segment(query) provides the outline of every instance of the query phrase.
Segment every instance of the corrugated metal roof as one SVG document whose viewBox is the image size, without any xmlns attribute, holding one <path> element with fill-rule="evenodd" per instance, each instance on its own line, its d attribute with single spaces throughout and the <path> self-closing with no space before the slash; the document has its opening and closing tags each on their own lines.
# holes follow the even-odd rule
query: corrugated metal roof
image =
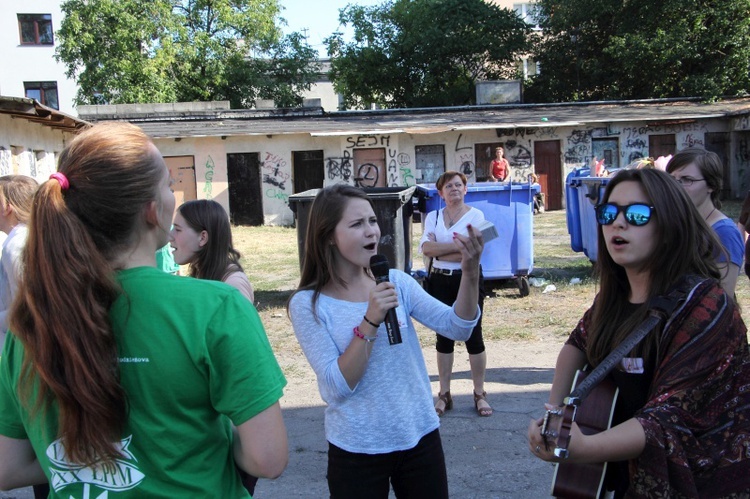
<svg viewBox="0 0 750 499">
<path fill-rule="evenodd" d="M 97 106 L 96 114 L 81 116 L 89 120 L 126 120 L 137 124 L 154 138 L 304 134 L 315 136 L 361 135 L 404 133 L 421 134 L 468 130 L 573 126 L 580 126 L 619 122 L 648 122 L 654 124 L 663 124 L 694 121 L 698 119 L 719 118 L 750 113 L 750 98 L 733 98 L 707 104 L 696 99 L 677 99 L 549 104 L 518 104 L 508 105 L 336 112 L 326 113 L 322 109 L 226 110 L 203 112 L 196 116 L 187 116 L 183 113 L 148 112 L 147 105 L 140 106 L 139 113 L 114 113 L 115 106 Z"/>
<path fill-rule="evenodd" d="M 70 132 L 75 132 L 91 124 L 83 120 L 69 115 L 43 105 L 33 99 L 25 98 L 0 96 L 0 114 L 7 114 L 15 117 L 22 118 L 41 125 Z"/>
</svg>

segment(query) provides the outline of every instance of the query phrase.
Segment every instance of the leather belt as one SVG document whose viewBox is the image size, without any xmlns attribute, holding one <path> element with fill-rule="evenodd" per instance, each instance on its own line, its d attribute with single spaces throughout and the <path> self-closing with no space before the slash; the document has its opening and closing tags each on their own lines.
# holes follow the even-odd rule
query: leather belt
<svg viewBox="0 0 750 499">
<path fill-rule="evenodd" d="M 444 269 L 432 267 L 431 272 L 432 273 L 451 276 L 452 275 L 454 275 L 461 274 L 462 270 L 460 269 Z"/>
</svg>

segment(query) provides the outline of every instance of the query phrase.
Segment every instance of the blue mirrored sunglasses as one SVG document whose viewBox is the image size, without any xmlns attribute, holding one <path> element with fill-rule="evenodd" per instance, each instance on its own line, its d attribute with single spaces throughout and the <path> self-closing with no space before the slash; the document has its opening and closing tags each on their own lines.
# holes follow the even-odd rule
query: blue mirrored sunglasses
<svg viewBox="0 0 750 499">
<path fill-rule="evenodd" d="M 635 226 L 642 226 L 648 223 L 653 213 L 654 207 L 641 203 L 636 203 L 622 206 L 612 203 L 603 203 L 595 206 L 596 220 L 601 225 L 610 225 L 615 221 L 620 212 L 624 212 L 624 217 L 628 224 Z"/>
</svg>

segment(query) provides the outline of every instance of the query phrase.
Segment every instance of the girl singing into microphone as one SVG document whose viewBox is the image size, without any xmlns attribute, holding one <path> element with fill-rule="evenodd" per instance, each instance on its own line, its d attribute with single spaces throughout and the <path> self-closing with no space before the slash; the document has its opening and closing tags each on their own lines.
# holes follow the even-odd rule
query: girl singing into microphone
<svg viewBox="0 0 750 499">
<path fill-rule="evenodd" d="M 467 340 L 479 317 L 478 298 L 479 263 L 483 246 L 481 234 L 470 226 L 468 236 L 455 234 L 454 242 L 462 257 L 462 278 L 456 301 L 451 308 L 428 295 L 413 278 L 398 270 L 390 270 L 388 282 L 376 283 L 369 268 L 371 257 L 377 253 L 381 233 L 371 201 L 361 189 L 346 185 L 336 185 L 321 190 L 314 200 L 309 216 L 300 286 L 290 300 L 288 308 L 296 336 L 317 377 L 322 398 L 326 402 L 325 429 L 329 445 L 327 479 L 332 498 L 388 498 L 390 481 L 397 498 L 421 497 L 448 498 L 448 488 L 444 456 L 438 430 L 439 420 L 433 408 L 430 383 L 412 318 L 445 336 L 460 341 Z M 383 324 L 387 311 L 395 307 L 403 343 L 390 345 Z"/>
</svg>

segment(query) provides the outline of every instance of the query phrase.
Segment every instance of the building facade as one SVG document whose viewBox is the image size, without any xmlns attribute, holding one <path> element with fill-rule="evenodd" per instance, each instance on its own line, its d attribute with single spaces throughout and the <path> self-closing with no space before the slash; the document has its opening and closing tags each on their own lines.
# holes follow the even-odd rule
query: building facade
<svg viewBox="0 0 750 499">
<path fill-rule="evenodd" d="M 750 99 L 732 99 L 714 103 L 671 100 L 543 105 L 515 105 L 325 113 L 318 108 L 307 110 L 230 110 L 227 103 L 206 103 L 108 106 L 81 106 L 80 115 L 88 121 L 127 120 L 142 127 L 153 138 L 175 177 L 178 200 L 213 198 L 227 208 L 235 224 L 292 224 L 295 216 L 289 206 L 289 195 L 341 182 L 366 187 L 402 187 L 433 182 L 445 170 L 457 170 L 466 174 L 470 182 L 485 182 L 494 148 L 502 144 L 510 161 L 512 180 L 526 183 L 529 173 L 537 173 L 550 210 L 565 208 L 565 177 L 574 169 L 590 166 L 595 158 L 604 159 L 607 169 L 622 167 L 641 157 L 666 156 L 686 147 L 702 147 L 717 152 L 725 163 L 725 197 L 740 197 L 750 188 Z"/>
<path fill-rule="evenodd" d="M 60 0 L 26 0 L 22 2 L 0 1 L 0 54 L 2 54 L 4 68 L 0 73 L 0 95 L 33 98 L 43 105 L 72 115 L 76 113 L 74 101 L 77 90 L 76 82 L 66 77 L 64 65 L 55 61 L 54 57 L 56 42 L 55 31 L 59 29 L 63 17 L 60 8 Z"/>
</svg>

